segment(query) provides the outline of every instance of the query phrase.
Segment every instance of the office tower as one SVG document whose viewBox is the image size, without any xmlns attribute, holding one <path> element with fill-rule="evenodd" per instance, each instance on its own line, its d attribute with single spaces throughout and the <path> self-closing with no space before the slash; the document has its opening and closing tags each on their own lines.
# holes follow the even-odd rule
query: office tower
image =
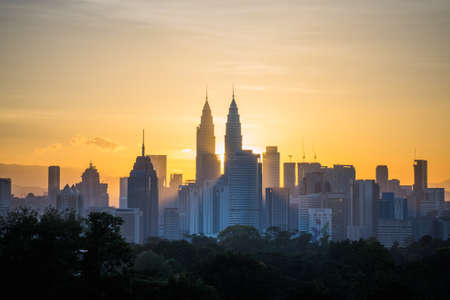
<svg viewBox="0 0 450 300">
<path fill-rule="evenodd" d="M 234 90 L 233 91 L 232 101 L 229 108 L 229 112 L 227 118 L 226 128 L 225 143 L 225 173 L 227 168 L 227 163 L 228 157 L 232 154 L 236 152 L 240 152 L 242 149 L 242 143 L 241 126 L 240 119 L 237 106 L 235 101 Z"/>
<path fill-rule="evenodd" d="M 392 180 L 388 180 L 387 185 L 386 192 L 390 192 L 395 194 L 398 195 L 401 193 L 400 182 L 398 179 L 390 179 Z"/>
<path fill-rule="evenodd" d="M 75 185 L 70 186 L 66 184 L 62 191 L 59 192 L 57 196 L 56 208 L 61 211 L 65 211 L 69 210 L 73 211 L 79 215 L 84 215 L 85 206 L 83 197 L 80 192 Z"/>
<path fill-rule="evenodd" d="M 48 201 L 51 206 L 56 206 L 56 199 L 58 194 L 60 190 L 60 167 L 58 166 L 49 166 L 48 169 Z"/>
<path fill-rule="evenodd" d="M 189 230 L 190 226 L 189 222 L 190 218 L 189 211 L 190 199 L 190 195 L 192 192 L 192 190 L 195 185 L 194 184 L 188 185 L 180 185 L 178 189 L 178 195 L 176 205 L 177 209 L 178 207 L 179 219 L 179 224 L 181 235 L 188 234 L 189 234 Z"/>
<path fill-rule="evenodd" d="M 379 214 L 378 218 L 383 220 L 385 219 L 389 220 L 390 219 L 394 219 L 394 197 L 395 199 L 394 193 L 388 192 L 383 192 L 381 198 L 378 202 Z"/>
<path fill-rule="evenodd" d="M 143 240 L 143 228 L 142 211 L 137 208 L 120 208 L 115 210 L 115 215 L 122 218 L 123 222 L 120 228 L 120 232 L 124 239 L 129 243 L 142 244 Z"/>
<path fill-rule="evenodd" d="M 268 187 L 280 187 L 280 154 L 278 151 L 276 146 L 266 146 L 266 152 L 263 153 L 263 189 L 266 189 Z"/>
<path fill-rule="evenodd" d="M 376 232 L 376 237 L 379 242 L 384 246 L 388 248 L 393 246 L 395 242 L 398 242 L 400 247 L 407 247 L 413 240 L 413 226 L 411 221 L 407 221 L 391 219 L 382 219 L 378 221 Z"/>
<path fill-rule="evenodd" d="M 230 209 L 229 216 L 229 226 L 236 225 L 238 224 L 252 226 L 258 229 L 260 225 L 260 202 L 258 198 L 258 156 L 254 154 L 249 150 L 244 150 L 246 151 L 236 152 L 228 155 L 226 178 L 229 190 L 228 192 Z"/>
<path fill-rule="evenodd" d="M 158 179 L 158 185 L 160 189 L 160 191 L 166 186 L 167 168 L 167 155 L 150 155 L 150 158 L 157 175 Z"/>
<path fill-rule="evenodd" d="M 277 227 L 283 231 L 287 231 L 289 226 L 289 188 L 283 188 L 275 187 L 273 188 L 266 188 L 266 199 L 268 215 L 268 227 Z"/>
<path fill-rule="evenodd" d="M 310 172 L 306 173 L 303 179 L 303 184 L 304 188 L 303 190 L 304 194 L 319 193 L 329 192 L 331 191 L 331 187 L 330 182 L 326 181 L 325 174 L 325 168 L 322 168 L 318 171 Z"/>
<path fill-rule="evenodd" d="M 346 239 L 346 229 L 345 206 L 347 197 L 345 193 L 328 193 L 324 195 L 323 208 L 328 208 L 332 210 L 332 230 L 331 239 L 334 241 L 338 241 Z"/>
<path fill-rule="evenodd" d="M 92 207 L 107 207 L 109 204 L 109 197 L 107 193 L 107 183 L 100 183 L 100 177 L 98 172 L 91 162 L 88 167 L 82 175 L 82 182 L 75 184 L 80 193 L 83 199 L 83 203 L 85 208 Z"/>
<path fill-rule="evenodd" d="M 196 166 L 196 183 L 202 186 L 206 180 L 213 180 L 218 178 L 220 174 L 220 162 L 215 153 L 215 140 L 213 119 L 208 101 L 208 98 L 206 94 L 206 100 L 202 112 L 200 125 L 197 128 L 197 137 Z"/>
<path fill-rule="evenodd" d="M 142 155 L 137 157 L 128 179 L 128 208 L 140 208 L 143 214 L 143 235 L 144 241 L 149 237 L 158 235 L 158 217 L 159 213 L 158 208 L 159 204 L 158 203 L 158 179 L 152 164 L 150 157 L 145 155 L 144 137 L 143 139 L 142 150 Z"/>
<path fill-rule="evenodd" d="M 415 160 L 413 165 L 414 171 L 414 180 L 413 191 L 414 195 L 412 201 L 416 209 L 413 211 L 414 217 L 420 215 L 420 207 L 422 202 L 425 198 L 425 190 L 428 186 L 427 177 L 427 160 Z"/>
<path fill-rule="evenodd" d="M 164 231 L 163 233 L 165 238 L 169 240 L 177 240 L 181 239 L 179 224 L 179 218 L 178 209 L 176 208 L 165 208 L 164 211 Z"/>
<path fill-rule="evenodd" d="M 260 228 L 258 229 L 262 230 L 267 227 L 267 214 L 266 205 L 264 201 L 265 199 L 263 196 L 262 175 L 262 164 L 260 161 L 260 155 L 258 155 L 258 180 L 257 178 L 258 185 L 257 190 L 258 188 L 258 199 L 260 210 L 260 217 L 259 224 Z"/>
<path fill-rule="evenodd" d="M 11 203 L 11 179 L 9 178 L 0 178 L 0 216 L 6 216 L 8 213 Z"/>
<path fill-rule="evenodd" d="M 309 232 L 312 236 L 312 241 L 318 241 L 325 237 L 331 238 L 332 234 L 332 210 L 328 208 L 308 208 L 309 226 Z"/>
<path fill-rule="evenodd" d="M 305 183 L 304 184 L 304 179 L 307 174 L 312 172 L 316 172 L 320 171 L 321 165 L 320 163 L 311 163 L 303 162 L 297 164 L 297 170 L 298 174 L 297 179 L 298 183 L 301 193 L 304 189 Z"/>
<path fill-rule="evenodd" d="M 414 189 L 415 191 L 419 190 L 423 190 L 428 187 L 427 174 L 427 161 L 425 160 L 415 160 L 414 165 Z"/>
<path fill-rule="evenodd" d="M 120 192 L 119 203 L 119 207 L 123 209 L 128 208 L 127 198 L 128 196 L 128 177 L 121 177 L 120 180 Z"/>
<path fill-rule="evenodd" d="M 399 220 L 406 220 L 408 217 L 408 202 L 406 198 L 399 197 L 395 197 L 394 200 L 393 204 L 394 208 L 394 219 Z"/>
<path fill-rule="evenodd" d="M 322 194 L 308 194 L 306 195 L 299 195 L 295 197 L 290 199 L 290 203 L 291 209 L 297 210 L 291 213 L 291 217 L 297 217 L 297 221 L 295 222 L 298 226 L 296 230 L 300 232 L 305 232 L 305 233 L 309 232 L 309 215 L 308 208 L 322 208 Z"/>
<path fill-rule="evenodd" d="M 181 174 L 177 174 L 175 173 L 170 175 L 170 186 L 169 184 L 170 189 L 175 190 L 177 190 L 179 186 L 183 184 L 183 175 Z"/>
<path fill-rule="evenodd" d="M 353 186 L 353 192 L 350 205 L 349 216 L 349 221 L 347 231 L 347 237 L 352 240 L 358 240 L 361 238 L 366 239 L 375 236 L 378 217 L 378 208 L 379 188 L 374 180 L 357 180 Z"/>
<path fill-rule="evenodd" d="M 445 188 L 424 188 L 424 199 L 419 203 L 418 212 L 418 216 L 422 217 L 431 215 L 438 216 L 445 203 Z"/>
<path fill-rule="evenodd" d="M 378 165 L 376 168 L 376 183 L 379 185 L 380 189 L 380 193 L 388 192 L 387 188 L 388 184 L 388 167 L 385 165 Z"/>
<path fill-rule="evenodd" d="M 296 181 L 295 168 L 295 163 L 293 162 L 285 162 L 283 165 L 284 180 L 283 185 L 284 187 L 289 189 L 292 195 L 293 189 L 294 191 Z"/>
</svg>

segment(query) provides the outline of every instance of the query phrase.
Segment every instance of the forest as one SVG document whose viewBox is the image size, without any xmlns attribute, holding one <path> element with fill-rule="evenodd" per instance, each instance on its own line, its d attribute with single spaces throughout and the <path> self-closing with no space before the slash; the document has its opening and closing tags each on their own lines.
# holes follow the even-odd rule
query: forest
<svg viewBox="0 0 450 300">
<path fill-rule="evenodd" d="M 13 294 L 18 299 L 37 297 L 45 299 L 202 299 L 284 299 L 380 299 L 384 297 L 403 299 L 450 299 L 450 241 L 439 240 L 426 236 L 404 248 L 395 245 L 388 250 L 375 239 L 352 241 L 331 241 L 326 237 L 319 242 L 311 242 L 311 235 L 291 233 L 272 227 L 262 234 L 252 227 L 238 226 L 228 227 L 215 238 L 200 236 L 186 236 L 185 240 L 171 241 L 158 238 L 150 238 L 142 245 L 127 244 L 120 234 L 121 219 L 105 213 L 92 213 L 86 218 L 81 218 L 72 212 L 63 213 L 50 209 L 40 216 L 34 211 L 27 209 L 19 209 L 0 219 L 0 267 L 3 295 Z"/>
</svg>

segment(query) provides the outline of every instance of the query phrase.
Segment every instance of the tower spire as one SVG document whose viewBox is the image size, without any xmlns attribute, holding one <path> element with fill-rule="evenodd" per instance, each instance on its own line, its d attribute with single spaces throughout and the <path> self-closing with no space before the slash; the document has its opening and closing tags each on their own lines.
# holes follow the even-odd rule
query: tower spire
<svg viewBox="0 0 450 300">
<path fill-rule="evenodd" d="M 143 128 L 142 133 L 142 156 L 145 156 L 145 133 Z"/>
<path fill-rule="evenodd" d="M 235 93 L 234 82 L 232 85 L 232 100 L 235 100 Z"/>
<path fill-rule="evenodd" d="M 208 87 L 206 84 L 206 103 L 208 100 Z"/>
</svg>

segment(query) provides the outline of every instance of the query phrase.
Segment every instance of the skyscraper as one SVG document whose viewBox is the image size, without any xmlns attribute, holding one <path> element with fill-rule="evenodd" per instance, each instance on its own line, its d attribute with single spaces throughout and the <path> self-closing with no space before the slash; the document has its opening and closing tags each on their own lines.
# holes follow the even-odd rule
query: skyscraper
<svg viewBox="0 0 450 300">
<path fill-rule="evenodd" d="M 105 183 L 100 183 L 100 176 L 98 171 L 94 165 L 90 163 L 88 168 L 87 168 L 82 175 L 82 182 L 75 184 L 80 193 L 83 199 L 84 208 L 95 207 L 107 207 L 109 204 L 109 197 L 107 193 L 107 189 L 108 185 Z"/>
<path fill-rule="evenodd" d="M 266 152 L 263 153 L 263 188 L 272 187 L 280 187 L 280 154 L 278 151 L 276 146 L 266 146 Z"/>
<path fill-rule="evenodd" d="M 382 193 L 387 192 L 388 180 L 388 167 L 385 165 L 378 165 L 376 168 L 376 183 L 379 185 L 380 189 L 380 193 Z"/>
<path fill-rule="evenodd" d="M 241 127 L 240 118 L 235 100 L 234 90 L 233 89 L 232 101 L 229 108 L 229 112 L 227 118 L 226 128 L 225 143 L 225 173 L 227 168 L 227 160 L 229 156 L 234 153 L 242 150 L 242 142 Z"/>
<path fill-rule="evenodd" d="M 128 177 L 121 177 L 120 180 L 120 190 L 119 207 L 124 209 L 129 207 L 128 206 L 127 200 L 128 194 Z"/>
<path fill-rule="evenodd" d="M 202 112 L 200 125 L 197 128 L 196 175 L 196 184 L 203 185 L 205 181 L 217 179 L 220 174 L 220 163 L 215 152 L 215 142 L 213 118 L 208 101 L 208 97 L 206 94 L 206 100 Z"/>
<path fill-rule="evenodd" d="M 80 215 L 83 215 L 85 209 L 84 200 L 78 189 L 77 189 L 75 185 L 70 186 L 66 184 L 62 191 L 58 192 L 56 203 L 56 208 L 61 211 L 71 210 Z"/>
<path fill-rule="evenodd" d="M 308 173 L 316 172 L 320 171 L 321 167 L 321 163 L 315 163 L 301 162 L 303 163 L 298 163 L 298 167 L 297 170 L 298 174 L 297 178 L 298 184 L 300 191 L 304 191 L 305 187 L 305 184 L 304 179 Z"/>
<path fill-rule="evenodd" d="M 162 188 L 166 186 L 167 168 L 167 155 L 150 155 L 150 158 L 157 174 L 158 180 L 158 185 L 161 191 Z"/>
<path fill-rule="evenodd" d="M 6 216 L 8 212 L 11 202 L 11 179 L 9 178 L 0 178 L 0 216 Z"/>
<path fill-rule="evenodd" d="M 295 181 L 296 177 L 295 172 L 295 163 L 293 162 L 285 162 L 283 165 L 284 181 L 283 183 L 285 188 L 289 188 L 291 193 L 295 187 Z"/>
<path fill-rule="evenodd" d="M 361 238 L 366 239 L 375 236 L 376 232 L 376 227 L 378 219 L 378 210 L 379 188 L 374 180 L 357 180 L 354 184 L 352 197 L 350 205 L 349 218 L 349 227 L 347 231 L 348 238 L 352 240 L 358 240 Z"/>
<path fill-rule="evenodd" d="M 232 153 L 228 157 L 226 179 L 228 187 L 229 211 L 229 219 L 228 226 L 236 225 L 238 224 L 252 226 L 256 228 L 260 228 L 260 222 L 261 204 L 258 195 L 258 156 L 253 154 L 251 150 Z"/>
<path fill-rule="evenodd" d="M 58 166 L 49 166 L 48 169 L 48 200 L 50 205 L 55 206 L 56 206 L 56 199 L 58 194 L 60 190 L 60 167 Z"/>
<path fill-rule="evenodd" d="M 151 236 L 158 236 L 158 217 L 159 213 L 158 209 L 158 180 L 157 175 L 153 167 L 150 157 L 145 155 L 144 137 L 143 136 L 142 155 L 137 157 L 128 179 L 128 208 L 140 208 L 143 214 L 143 236 L 144 240 Z"/>
<path fill-rule="evenodd" d="M 423 190 L 428 187 L 427 172 L 427 161 L 425 160 L 415 160 L 414 165 L 414 191 L 419 190 Z"/>
<path fill-rule="evenodd" d="M 427 173 L 427 160 L 415 160 L 413 165 L 414 171 L 414 182 L 413 189 L 414 195 L 413 199 L 415 208 L 414 215 L 420 215 L 420 208 L 422 203 L 425 199 L 425 190 L 428 186 Z"/>
<path fill-rule="evenodd" d="M 268 227 L 277 227 L 284 231 L 288 231 L 289 219 L 289 188 L 276 188 L 266 188 L 266 198 L 268 217 Z"/>
</svg>

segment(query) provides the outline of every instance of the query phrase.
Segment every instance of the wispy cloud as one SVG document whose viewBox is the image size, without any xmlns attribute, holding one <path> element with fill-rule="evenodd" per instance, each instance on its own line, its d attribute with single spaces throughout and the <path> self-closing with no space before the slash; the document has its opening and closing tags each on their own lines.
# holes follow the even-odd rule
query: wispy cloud
<svg viewBox="0 0 450 300">
<path fill-rule="evenodd" d="M 121 149 L 122 147 L 117 143 L 105 138 L 100 137 L 96 137 L 90 138 L 79 135 L 78 135 L 71 138 L 71 144 L 73 145 L 84 146 L 82 145 L 89 146 L 93 146 L 98 148 L 102 150 L 111 151 L 117 151 Z"/>
<path fill-rule="evenodd" d="M 63 148 L 62 144 L 58 143 L 54 143 L 47 146 L 41 147 L 36 148 L 34 151 L 36 154 L 42 154 L 59 151 L 60 150 Z"/>
</svg>

